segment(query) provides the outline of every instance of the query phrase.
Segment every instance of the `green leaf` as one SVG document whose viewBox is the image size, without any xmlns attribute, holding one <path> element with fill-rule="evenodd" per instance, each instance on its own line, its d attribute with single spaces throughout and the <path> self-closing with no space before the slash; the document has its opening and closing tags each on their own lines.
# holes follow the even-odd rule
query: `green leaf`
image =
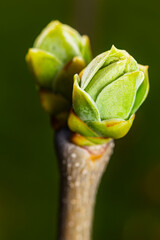
<svg viewBox="0 0 160 240">
<path fill-rule="evenodd" d="M 131 116 L 134 112 L 135 113 L 145 100 L 148 94 L 149 90 L 149 83 L 148 70 L 148 66 L 139 65 L 139 69 L 144 73 L 144 79 L 142 83 L 138 89 L 136 95 L 135 103 L 134 104 L 130 114 Z"/>
<path fill-rule="evenodd" d="M 124 74 L 124 72 L 126 64 L 126 59 L 124 60 L 113 63 L 106 67 L 99 70 L 92 79 L 89 83 L 85 89 L 85 90 L 91 97 L 94 101 L 96 100 L 97 96 L 103 89 L 106 86 L 118 78 L 122 75 Z"/>
<path fill-rule="evenodd" d="M 89 95 L 80 88 L 78 84 L 79 78 L 77 74 L 74 77 L 73 95 L 73 107 L 75 112 L 81 120 L 86 121 L 93 121 L 100 120 L 100 118 L 99 113 L 94 101 L 93 101 Z"/>
<path fill-rule="evenodd" d="M 72 137 L 72 142 L 73 142 L 78 145 L 83 146 L 89 146 L 97 144 L 103 144 L 108 142 L 112 139 L 108 138 L 105 138 L 101 137 L 97 134 L 90 128 L 81 120 L 78 117 L 73 111 L 71 111 L 68 120 L 68 125 L 71 130 L 76 133 Z"/>
<path fill-rule="evenodd" d="M 115 61 L 123 60 L 130 55 L 126 52 L 127 51 L 117 49 L 114 45 L 113 45 L 110 51 L 108 51 L 109 53 L 107 58 L 105 62 L 104 63 L 103 67 L 105 67 L 112 63 L 117 62 Z"/>
<path fill-rule="evenodd" d="M 68 119 L 68 125 L 70 129 L 74 132 L 78 133 L 84 136 L 96 137 L 99 135 L 97 134 L 84 123 L 72 110 L 71 112 Z"/>
<path fill-rule="evenodd" d="M 82 76 L 80 85 L 82 89 L 85 89 L 86 87 L 89 83 L 98 70 L 102 67 L 107 57 L 108 57 L 109 51 L 107 52 L 105 52 L 99 55 L 91 61 L 84 71 Z"/>
<path fill-rule="evenodd" d="M 57 73 L 61 67 L 61 62 L 53 55 L 44 51 L 38 49 L 32 48 L 31 49 L 30 48 L 26 57 L 26 60 L 28 64 L 31 71 L 35 77 L 38 84 L 42 87 L 44 87 L 51 88 L 52 84 L 52 82 Z"/>
<path fill-rule="evenodd" d="M 126 62 L 125 73 L 139 70 L 138 64 L 137 63 L 135 59 L 130 55 L 129 54 L 129 53 L 124 50 L 120 50 L 118 49 L 114 46 L 112 46 L 112 47 L 108 56 L 108 57 L 105 62 L 103 66 L 103 67 L 108 66 L 108 65 L 121 60 L 126 60 Z"/>
<path fill-rule="evenodd" d="M 96 102 L 96 104 L 100 113 L 101 119 L 102 120 L 113 119 L 118 118 L 123 119 L 127 119 L 128 117 L 134 102 L 136 93 L 136 82 L 137 82 L 139 78 L 143 78 L 144 76 L 142 72 L 138 71 L 134 72 L 128 73 L 121 77 L 104 88 L 98 96 Z"/>
<path fill-rule="evenodd" d="M 81 41 L 82 37 L 77 30 L 76 30 L 68 25 L 60 23 L 63 27 L 63 30 L 68 33 L 73 40 L 77 46 L 79 46 Z"/>
<path fill-rule="evenodd" d="M 125 71 L 127 74 L 127 72 L 138 71 L 139 69 L 139 67 L 136 61 L 132 56 L 127 53 L 127 55 L 126 59 L 127 59 Z"/>
<path fill-rule="evenodd" d="M 81 45 L 81 50 L 82 56 L 86 63 L 87 64 L 89 64 L 92 58 L 92 54 L 91 50 L 90 41 L 88 37 L 89 36 L 84 36 L 86 35 L 82 36 L 81 43 L 82 47 Z"/>
<path fill-rule="evenodd" d="M 71 27 L 70 29 L 70 33 L 68 30 L 69 26 L 66 31 L 66 26 L 65 26 L 58 21 L 53 21 L 44 29 L 35 42 L 34 47 L 37 48 L 44 50 L 53 54 L 59 59 L 65 63 L 68 61 L 69 61 L 75 56 L 80 55 L 79 45 L 77 45 L 76 41 L 78 40 L 74 39 L 73 32 L 75 33 Z"/>
<path fill-rule="evenodd" d="M 118 61 L 126 60 L 127 62 L 125 68 L 125 72 L 135 71 L 138 70 L 138 65 L 134 58 L 129 55 L 126 51 L 117 49 L 113 45 L 111 49 L 112 50 L 103 53 L 99 55 L 91 61 L 91 62 L 86 68 L 82 76 L 81 81 L 81 88 L 84 89 L 89 85 L 94 76 L 100 69 L 110 65 L 110 64 L 114 63 Z"/>
<path fill-rule="evenodd" d="M 132 116 L 129 120 L 117 119 L 108 120 L 99 122 L 99 121 L 88 122 L 87 125 L 94 131 L 98 134 L 103 137 L 107 137 L 117 139 L 122 137 L 126 135 L 131 127 L 134 119 L 134 115 L 132 115 Z"/>
</svg>

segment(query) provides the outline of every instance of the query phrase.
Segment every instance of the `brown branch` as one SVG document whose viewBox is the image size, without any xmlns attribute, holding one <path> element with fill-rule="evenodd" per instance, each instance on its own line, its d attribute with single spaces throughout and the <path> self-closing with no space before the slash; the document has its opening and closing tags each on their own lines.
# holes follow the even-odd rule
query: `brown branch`
<svg viewBox="0 0 160 240">
<path fill-rule="evenodd" d="M 114 145 L 113 140 L 104 145 L 99 145 L 88 147 L 83 148 L 73 144 L 69 141 L 70 133 L 68 129 L 63 129 L 56 133 L 55 138 L 56 147 L 59 160 L 60 172 L 61 177 L 60 214 L 58 240 L 90 240 L 94 207 L 96 195 L 99 183 L 105 169 L 112 153 Z"/>
</svg>

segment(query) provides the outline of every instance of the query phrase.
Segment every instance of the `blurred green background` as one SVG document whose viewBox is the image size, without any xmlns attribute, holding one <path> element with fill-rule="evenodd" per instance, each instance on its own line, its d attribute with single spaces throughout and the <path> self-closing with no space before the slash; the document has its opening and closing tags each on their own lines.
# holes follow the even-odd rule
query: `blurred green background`
<svg viewBox="0 0 160 240">
<path fill-rule="evenodd" d="M 100 187 L 96 207 L 93 234 L 93 240 L 160 240 L 160 147 L 159 143 L 160 101 L 160 81 L 159 76 L 160 64 L 160 2 L 156 0 L 149 1 L 143 0 L 113 0 L 75 0 L 54 1 L 48 0 L 13 0 L 0 1 L 0 66 L 1 71 L 0 84 L 0 240 L 51 240 L 56 239 L 58 205 L 59 177 L 57 161 L 53 147 L 53 133 L 49 124 L 49 119 L 40 106 L 39 98 L 32 79 L 25 64 L 24 58 L 28 48 L 32 46 L 34 39 L 51 19 L 57 19 L 74 27 L 82 34 L 88 34 L 91 40 L 94 56 L 101 52 L 109 49 L 113 43 L 118 48 L 126 49 L 139 63 L 150 65 L 149 71 L 151 87 L 149 95 L 146 101 L 138 112 L 132 128 L 128 135 L 123 139 L 117 140 L 115 150 Z"/>
</svg>

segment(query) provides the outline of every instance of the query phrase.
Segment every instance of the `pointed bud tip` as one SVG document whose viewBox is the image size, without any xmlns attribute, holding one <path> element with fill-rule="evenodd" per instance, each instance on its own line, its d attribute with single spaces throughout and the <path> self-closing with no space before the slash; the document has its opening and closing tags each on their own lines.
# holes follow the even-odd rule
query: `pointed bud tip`
<svg viewBox="0 0 160 240">
<path fill-rule="evenodd" d="M 75 74 L 74 77 L 74 82 L 77 81 L 78 81 L 79 84 L 80 80 L 80 79 L 78 74 Z"/>
<path fill-rule="evenodd" d="M 87 42 L 85 43 L 90 44 L 90 40 L 88 36 L 86 35 L 82 35 L 82 41 Z"/>
<path fill-rule="evenodd" d="M 114 44 L 113 44 L 111 48 L 111 50 L 114 49 L 112 50 L 117 50 L 117 49 Z"/>
<path fill-rule="evenodd" d="M 25 57 L 26 62 L 29 63 L 31 61 L 34 54 L 37 53 L 38 50 L 34 48 L 29 48 L 27 53 Z"/>
<path fill-rule="evenodd" d="M 33 50 L 33 48 L 29 48 L 27 53 L 25 57 L 25 59 L 27 63 L 31 61 Z"/>
<path fill-rule="evenodd" d="M 55 26 L 61 25 L 63 24 L 59 21 L 57 20 L 53 20 L 46 26 L 46 30 L 48 28 L 56 27 Z"/>
<path fill-rule="evenodd" d="M 139 64 L 140 70 L 141 68 L 144 72 L 148 72 L 149 66 L 150 65 L 143 65 Z"/>
</svg>

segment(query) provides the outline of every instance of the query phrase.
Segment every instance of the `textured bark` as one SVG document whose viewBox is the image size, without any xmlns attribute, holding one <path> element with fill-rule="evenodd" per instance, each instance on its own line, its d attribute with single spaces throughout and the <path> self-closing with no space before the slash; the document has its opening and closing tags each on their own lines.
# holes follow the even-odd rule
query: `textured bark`
<svg viewBox="0 0 160 240">
<path fill-rule="evenodd" d="M 114 145 L 113 141 L 103 145 L 99 145 L 88 147 L 80 147 L 73 144 L 69 141 L 70 133 L 68 129 L 63 129 L 56 133 L 55 139 L 57 152 L 59 161 L 61 180 L 60 208 L 59 231 L 58 236 L 58 240 L 90 240 L 91 236 L 91 231 L 93 215 L 95 201 L 98 185 L 112 153 Z"/>
</svg>

